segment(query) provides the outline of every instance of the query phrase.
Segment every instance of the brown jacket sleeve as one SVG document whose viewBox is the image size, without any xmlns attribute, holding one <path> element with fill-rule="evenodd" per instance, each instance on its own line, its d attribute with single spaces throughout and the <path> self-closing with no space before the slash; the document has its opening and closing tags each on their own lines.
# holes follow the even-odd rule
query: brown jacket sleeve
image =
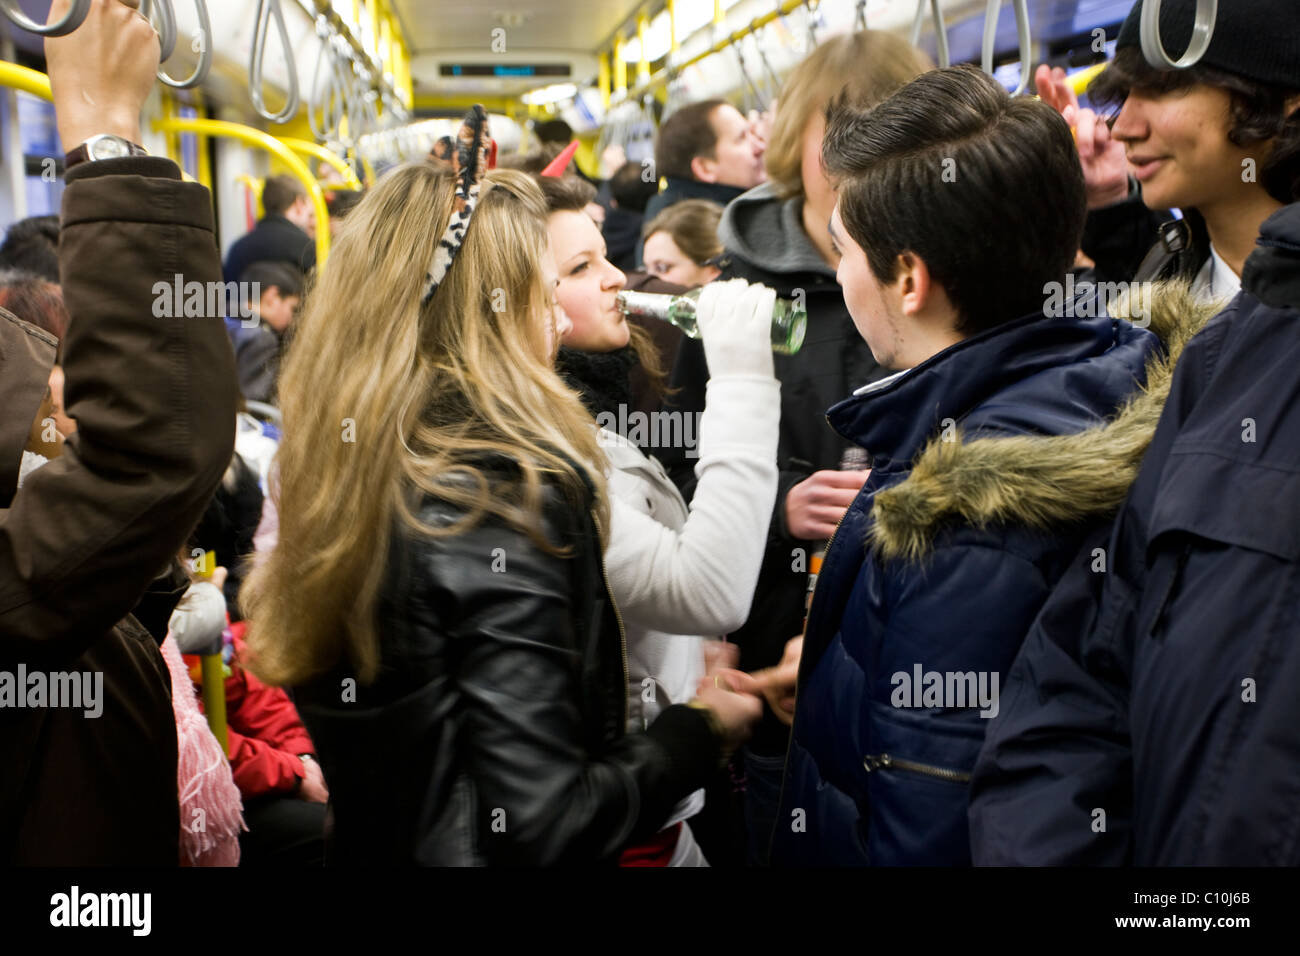
<svg viewBox="0 0 1300 956">
<path fill-rule="evenodd" d="M 160 158 L 127 158 L 87 164 L 70 172 L 63 201 L 60 258 L 64 296 L 72 320 L 63 344 L 67 410 L 79 428 L 60 457 L 32 474 L 0 516 L 0 659 L 72 661 L 130 610 L 196 525 L 232 455 L 234 439 L 236 384 L 233 357 L 222 316 L 158 317 L 159 312 L 179 313 L 158 293 L 180 282 L 220 282 L 221 274 L 208 190 L 181 182 L 176 164 Z"/>
</svg>

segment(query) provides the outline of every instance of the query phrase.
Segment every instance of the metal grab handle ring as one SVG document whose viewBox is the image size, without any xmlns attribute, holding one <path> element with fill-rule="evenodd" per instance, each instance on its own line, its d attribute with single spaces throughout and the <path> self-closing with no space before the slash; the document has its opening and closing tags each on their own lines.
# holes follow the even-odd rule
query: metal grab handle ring
<svg viewBox="0 0 1300 956">
<path fill-rule="evenodd" d="M 194 0 L 199 21 L 199 37 L 200 47 L 197 51 L 199 59 L 194 71 L 185 80 L 177 80 L 168 75 L 164 68 L 158 71 L 158 79 L 167 86 L 176 89 L 189 89 L 201 85 L 207 77 L 211 66 L 213 54 L 213 42 L 209 16 L 205 0 Z M 168 4 L 171 0 L 162 0 Z"/>
<path fill-rule="evenodd" d="M 1033 54 L 1031 40 L 1029 16 L 1027 0 L 1014 0 L 1014 5 L 1020 52 L 1021 71 L 1019 84 L 1011 95 L 1018 96 L 1024 92 L 1028 84 L 1030 60 Z M 982 53 L 982 70 L 991 76 L 993 72 L 993 62 L 995 51 L 997 26 L 1002 0 L 988 0 L 985 17 Z"/>
<path fill-rule="evenodd" d="M 762 65 L 764 69 L 764 84 L 768 89 L 767 101 L 769 105 L 781 95 L 781 84 L 780 77 L 772 67 L 764 51 L 758 35 L 754 34 L 755 46 Z M 763 36 L 767 35 L 766 25 L 763 29 Z"/>
<path fill-rule="evenodd" d="M 1161 70 L 1186 69 L 1198 63 L 1208 50 L 1212 40 L 1217 19 L 1218 0 L 1197 0 L 1196 12 L 1191 41 L 1184 55 L 1178 61 L 1173 61 L 1164 49 L 1160 34 L 1160 22 L 1161 0 L 1145 0 L 1140 22 L 1141 47 L 1145 58 L 1152 67 Z"/>
<path fill-rule="evenodd" d="M 250 98 L 257 113 L 265 119 L 277 123 L 285 123 L 296 114 L 299 103 L 299 96 L 297 72 L 288 34 L 279 0 L 258 0 L 249 71 Z M 269 37 L 270 20 L 276 23 L 288 69 L 288 97 L 280 111 L 273 113 L 266 108 L 262 88 L 265 50 Z"/>
<path fill-rule="evenodd" d="M 170 0 L 141 0 L 140 13 L 149 19 L 153 23 L 156 9 L 156 17 L 157 21 L 155 28 L 160 38 L 160 62 L 165 62 L 174 52 L 177 39 L 177 31 L 174 12 Z"/>
<path fill-rule="evenodd" d="M 72 5 L 64 17 L 55 23 L 41 24 L 34 21 L 19 7 L 18 0 L 0 0 L 0 12 L 19 28 L 37 35 L 48 37 L 61 37 L 71 33 L 81 26 L 90 11 L 92 0 L 73 0 Z"/>
<path fill-rule="evenodd" d="M 307 113 L 309 126 L 316 139 L 327 141 L 337 132 L 338 120 L 335 116 L 334 104 L 339 99 L 338 72 L 333 49 L 333 40 L 323 17 L 317 20 L 317 32 L 320 42 L 311 88 L 309 92 Z M 323 99 L 321 95 L 321 67 L 323 63 L 327 66 Z M 322 125 L 318 126 L 316 118 L 319 111 Z"/>
<path fill-rule="evenodd" d="M 951 59 L 946 29 L 941 10 L 939 0 L 929 0 L 931 11 L 931 19 L 936 35 L 937 51 L 940 68 L 948 68 L 951 64 Z M 926 4 L 926 0 L 918 0 L 918 4 L 910 40 L 912 46 L 918 47 L 925 20 L 924 9 Z"/>
</svg>

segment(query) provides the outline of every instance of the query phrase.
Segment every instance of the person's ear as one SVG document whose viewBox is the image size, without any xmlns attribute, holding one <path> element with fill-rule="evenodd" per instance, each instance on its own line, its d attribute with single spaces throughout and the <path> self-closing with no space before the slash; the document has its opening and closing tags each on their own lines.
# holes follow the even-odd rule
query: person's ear
<svg viewBox="0 0 1300 956">
<path fill-rule="evenodd" d="M 914 316 L 922 313 L 929 302 L 932 291 L 932 278 L 927 265 L 920 257 L 910 252 L 905 252 L 898 257 L 895 286 L 899 293 L 901 310 L 905 315 Z"/>
<path fill-rule="evenodd" d="M 716 161 L 707 157 L 697 156 L 691 160 L 690 168 L 695 180 L 702 182 L 713 183 L 717 181 Z"/>
<path fill-rule="evenodd" d="M 705 267 L 705 273 L 708 277 L 705 281 L 706 284 L 715 280 L 721 275 L 722 271 L 718 266 L 709 265 Z"/>
</svg>

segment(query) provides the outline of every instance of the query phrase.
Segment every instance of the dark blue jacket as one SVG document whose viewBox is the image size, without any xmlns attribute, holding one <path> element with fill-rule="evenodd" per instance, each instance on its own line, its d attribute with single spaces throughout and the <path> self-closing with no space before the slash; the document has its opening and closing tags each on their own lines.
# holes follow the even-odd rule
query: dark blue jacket
<svg viewBox="0 0 1300 956">
<path fill-rule="evenodd" d="M 1260 249 L 1248 261 L 1242 294 L 1189 344 L 1179 360 L 1163 415 L 1140 472 L 1112 528 L 1099 533 L 1083 547 L 1106 557 L 1105 573 L 1087 573 L 1080 561 L 1045 605 L 1007 679 L 1001 715 L 990 729 L 972 784 L 971 837 L 974 862 L 986 864 L 1300 865 L 1300 434 L 1300 206 L 1291 206 L 1265 223 Z"/>
<path fill-rule="evenodd" d="M 1039 315 L 1020 319 L 965 340 L 913 369 L 866 387 L 828 412 L 831 426 L 871 454 L 873 471 L 828 548 L 805 636 L 795 718 L 773 848 L 773 864 L 967 865 L 967 781 L 997 701 L 997 688 L 1038 611 L 1102 504 L 1056 485 L 1056 473 L 1092 472 L 1078 451 L 1044 436 L 1073 436 L 1110 418 L 1144 379 L 1147 362 L 1160 351 L 1156 335 L 1110 318 L 1048 320 Z M 936 698 L 922 695 L 929 673 L 970 675 L 969 697 Z M 977 703 L 981 682 L 987 706 Z"/>
</svg>

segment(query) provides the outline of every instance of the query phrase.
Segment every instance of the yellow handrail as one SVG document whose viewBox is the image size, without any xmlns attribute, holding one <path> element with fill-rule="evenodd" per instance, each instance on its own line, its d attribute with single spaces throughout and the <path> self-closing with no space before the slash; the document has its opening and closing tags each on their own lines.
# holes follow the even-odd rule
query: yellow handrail
<svg viewBox="0 0 1300 956">
<path fill-rule="evenodd" d="M 298 153 L 309 155 L 327 163 L 335 169 L 343 176 L 345 185 L 351 190 L 362 190 L 362 185 L 351 166 L 343 159 L 329 149 L 311 141 L 289 137 L 280 137 L 280 141 L 291 149 Z"/>
<path fill-rule="evenodd" d="M 807 4 L 810 0 L 785 0 L 777 8 L 756 18 L 746 26 L 724 37 L 702 52 L 679 64 L 673 64 L 660 70 L 646 82 L 638 84 L 636 88 L 626 93 L 626 100 L 634 100 L 665 84 L 672 74 L 681 72 L 693 65 L 711 56 L 724 51 L 733 44 L 738 42 L 779 17 L 784 16 Z M 721 6 L 719 2 L 715 6 L 715 17 L 721 13 Z M 722 21 L 715 19 L 715 26 Z"/>
<path fill-rule="evenodd" d="M 39 72 L 10 62 L 0 61 L 0 85 L 20 90 L 52 102 L 52 94 L 48 76 Z"/>
<path fill-rule="evenodd" d="M 329 216 L 322 189 L 306 164 L 292 149 L 270 134 L 254 128 L 231 122 L 206 119 L 175 118 L 155 120 L 153 126 L 158 132 L 191 132 L 201 136 L 232 138 L 266 150 L 280 159 L 303 184 L 314 206 L 317 222 L 316 238 L 317 268 L 323 267 L 330 249 Z"/>
</svg>

